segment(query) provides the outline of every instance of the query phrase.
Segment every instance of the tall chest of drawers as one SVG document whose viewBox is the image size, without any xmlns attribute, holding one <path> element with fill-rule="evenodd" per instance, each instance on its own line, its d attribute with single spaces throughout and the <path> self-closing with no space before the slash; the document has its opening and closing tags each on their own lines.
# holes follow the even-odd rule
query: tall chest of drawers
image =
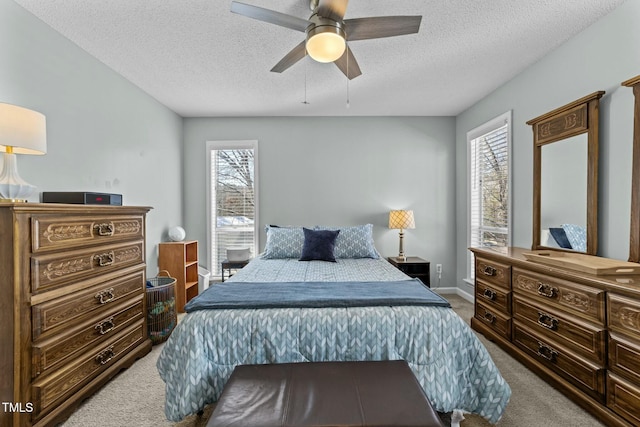
<svg viewBox="0 0 640 427">
<path fill-rule="evenodd" d="M 0 426 L 41 426 L 54 425 L 69 415 L 81 401 L 97 390 L 122 369 L 150 351 L 151 343 L 147 335 L 145 296 L 145 220 L 149 208 L 18 203 L 0 204 L 0 286 L 2 305 L 0 313 L 0 369 L 4 378 L 0 383 L 0 399 L 3 403 L 0 413 Z"/>
<path fill-rule="evenodd" d="M 526 249 L 510 248 L 504 252 L 472 248 L 475 258 L 475 310 L 472 327 L 494 341 L 513 356 L 609 426 L 640 426 L 640 308 L 640 276 L 598 276 L 527 261 L 522 254 Z"/>
</svg>

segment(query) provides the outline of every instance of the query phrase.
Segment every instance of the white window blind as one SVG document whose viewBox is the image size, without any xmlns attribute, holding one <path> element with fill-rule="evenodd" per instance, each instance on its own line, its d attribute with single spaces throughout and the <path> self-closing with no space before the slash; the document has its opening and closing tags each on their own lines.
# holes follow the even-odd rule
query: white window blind
<svg viewBox="0 0 640 427">
<path fill-rule="evenodd" d="M 258 221 L 256 173 L 257 167 L 257 144 L 253 142 L 209 142 L 208 147 L 210 179 L 209 187 L 210 259 L 210 268 L 213 276 L 221 276 L 221 263 L 226 257 L 226 249 L 249 248 L 252 257 L 256 255 L 257 241 L 257 229 Z"/>
<path fill-rule="evenodd" d="M 469 246 L 478 247 L 505 247 L 510 246 L 510 114 L 507 113 L 468 134 L 469 150 Z M 469 278 L 474 279 L 473 258 L 469 256 Z"/>
</svg>

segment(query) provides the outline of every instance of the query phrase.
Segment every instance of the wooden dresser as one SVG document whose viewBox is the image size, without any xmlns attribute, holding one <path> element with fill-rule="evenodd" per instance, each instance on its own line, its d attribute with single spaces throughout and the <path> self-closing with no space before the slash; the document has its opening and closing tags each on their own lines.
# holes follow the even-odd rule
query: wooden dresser
<svg viewBox="0 0 640 427">
<path fill-rule="evenodd" d="M 486 249 L 470 248 L 475 256 L 475 313 L 471 323 L 473 328 L 498 344 L 514 357 L 609 426 L 640 426 L 640 275 L 626 276 L 599 276 L 546 265 L 526 260 L 522 254 L 527 249 L 511 248 L 502 252 Z"/>
<path fill-rule="evenodd" d="M 0 426 L 50 426 L 67 417 L 81 401 L 97 390 L 117 373 L 151 350 L 151 343 L 147 335 L 145 300 L 145 217 L 150 208 L 22 203 L 0 203 L 0 286 L 2 306 L 0 310 L 0 402 Z"/>
</svg>

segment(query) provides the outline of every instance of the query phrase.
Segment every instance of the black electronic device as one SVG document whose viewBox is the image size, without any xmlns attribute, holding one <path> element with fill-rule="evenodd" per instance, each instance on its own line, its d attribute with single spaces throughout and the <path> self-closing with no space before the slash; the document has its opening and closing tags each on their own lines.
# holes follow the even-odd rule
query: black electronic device
<svg viewBox="0 0 640 427">
<path fill-rule="evenodd" d="M 122 206 L 122 195 L 120 194 L 88 192 L 42 192 L 42 203 L 55 203 L 78 204 L 107 205 Z"/>
</svg>

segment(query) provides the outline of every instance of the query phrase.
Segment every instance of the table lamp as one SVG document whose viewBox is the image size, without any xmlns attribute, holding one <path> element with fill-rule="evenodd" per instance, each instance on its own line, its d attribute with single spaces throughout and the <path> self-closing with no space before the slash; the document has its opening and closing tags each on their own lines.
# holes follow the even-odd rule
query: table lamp
<svg viewBox="0 0 640 427">
<path fill-rule="evenodd" d="M 0 152 L 4 152 L 4 163 L 0 178 L 0 202 L 26 202 L 28 197 L 32 194 L 36 187 L 23 180 L 18 174 L 16 154 L 34 154 L 41 155 L 46 153 L 46 121 L 45 116 L 38 112 L 10 104 L 0 103 Z"/>
<path fill-rule="evenodd" d="M 404 253 L 403 244 L 404 233 L 404 229 L 415 229 L 415 222 L 413 212 L 412 210 L 391 210 L 389 216 L 389 229 L 399 229 L 399 254 L 398 259 L 406 262 L 406 257 Z"/>
</svg>

